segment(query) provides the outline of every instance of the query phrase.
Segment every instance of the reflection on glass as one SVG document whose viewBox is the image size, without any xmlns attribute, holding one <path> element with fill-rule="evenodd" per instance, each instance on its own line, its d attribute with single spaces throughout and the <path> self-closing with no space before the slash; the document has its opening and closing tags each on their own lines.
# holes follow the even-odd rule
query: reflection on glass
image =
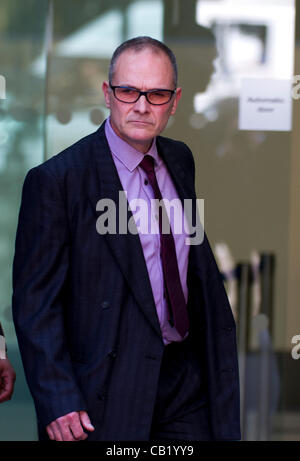
<svg viewBox="0 0 300 461">
<path fill-rule="evenodd" d="M 24 2 L 23 6 L 16 0 L 3 0 L 0 6 L 0 31 L 1 35 L 0 48 L 1 73 L 5 79 L 6 88 L 5 99 L 0 99 L 0 207 L 1 211 L 0 238 L 0 317 L 3 323 L 8 343 L 15 343 L 15 338 L 11 315 L 11 271 L 14 247 L 14 242 L 21 189 L 25 175 L 29 168 L 43 161 L 43 115 L 45 95 L 44 91 L 45 73 L 37 76 L 32 72 L 32 62 L 43 52 L 47 7 L 47 1 L 31 2 L 36 4 L 40 17 L 32 15 L 28 2 Z"/>
<path fill-rule="evenodd" d="M 72 9 L 72 20 L 76 27 L 65 30 L 61 24 L 61 18 L 55 10 L 53 29 L 54 33 L 52 50 L 49 56 L 49 84 L 47 90 L 48 106 L 47 127 L 48 138 L 47 152 L 50 157 L 82 137 L 92 132 L 108 115 L 108 111 L 105 105 L 101 87 L 102 82 L 107 79 L 109 60 L 115 48 L 123 41 L 138 35 L 150 35 L 158 39 L 162 39 L 163 4 L 161 0 L 141 0 L 121 2 L 110 2 L 103 6 L 94 1 L 90 0 L 85 3 L 85 9 Z M 88 7 L 93 7 L 93 14 L 90 18 Z M 54 2 L 55 8 L 58 4 Z"/>
<path fill-rule="evenodd" d="M 14 244 L 21 193 L 24 178 L 29 169 L 43 161 L 43 151 L 46 56 L 44 50 L 44 42 L 48 4 L 47 0 L 1 0 L 0 5 L 0 57 L 1 67 L 0 72 L 5 78 L 6 88 L 5 99 L 0 99 L 0 274 L 0 317 L 6 336 L 8 347 L 8 356 L 16 371 L 17 377 L 14 394 L 11 401 L 0 405 L 0 440 L 36 440 L 37 438 L 33 403 L 26 384 L 13 326 L 11 308 L 12 282 L 12 266 L 14 251 Z M 34 70 L 33 63 L 40 56 L 41 71 L 38 76 Z"/>
<path fill-rule="evenodd" d="M 196 112 L 206 113 L 207 108 L 217 103 L 219 100 L 238 96 L 241 88 L 241 78 L 258 78 L 291 79 L 293 74 L 294 56 L 295 10 L 295 0 L 250 0 L 241 2 L 237 0 L 199 0 L 197 4 L 196 19 L 198 24 L 212 29 L 215 35 L 219 54 L 219 58 L 216 62 L 216 72 L 207 91 L 195 95 L 194 103 Z"/>
</svg>

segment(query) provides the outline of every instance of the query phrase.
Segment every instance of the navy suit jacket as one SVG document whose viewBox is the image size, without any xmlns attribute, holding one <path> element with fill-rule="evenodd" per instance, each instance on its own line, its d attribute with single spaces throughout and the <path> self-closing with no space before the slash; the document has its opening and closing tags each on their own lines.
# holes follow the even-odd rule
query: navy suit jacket
<svg viewBox="0 0 300 461">
<path fill-rule="evenodd" d="M 13 271 L 13 316 L 27 381 L 35 403 L 39 427 L 43 428 L 58 417 L 73 411 L 87 410 L 96 430 L 88 435 L 90 440 L 148 440 L 164 346 L 147 270 L 138 234 L 99 234 L 96 229 L 97 212 L 96 204 L 100 198 L 112 199 L 117 205 L 122 187 L 106 139 L 103 124 L 96 132 L 82 139 L 61 153 L 29 171 L 24 182 L 17 234 Z M 219 272 L 206 236 L 202 244 L 190 247 L 188 274 L 190 335 L 205 377 L 211 424 L 214 440 L 240 439 L 239 412 L 239 387 L 235 324 Z M 195 171 L 192 153 L 184 143 L 158 136 L 157 141 L 158 151 L 165 162 L 181 199 L 196 199 L 194 187 Z"/>
</svg>

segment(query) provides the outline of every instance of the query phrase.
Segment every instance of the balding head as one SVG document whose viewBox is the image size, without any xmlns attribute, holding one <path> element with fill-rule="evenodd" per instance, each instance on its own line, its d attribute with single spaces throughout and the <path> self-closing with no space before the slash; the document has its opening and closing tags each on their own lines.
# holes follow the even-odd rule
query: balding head
<svg viewBox="0 0 300 461">
<path fill-rule="evenodd" d="M 174 90 L 177 86 L 177 66 L 176 59 L 172 51 L 163 43 L 158 40 L 152 38 L 147 36 L 140 36 L 126 41 L 121 44 L 115 51 L 111 59 L 109 70 L 109 82 L 113 82 L 114 75 L 117 61 L 121 54 L 122 54 L 126 51 L 131 50 L 137 52 L 139 52 L 147 48 L 151 49 L 155 53 L 164 53 L 168 58 L 172 66 L 173 72 L 173 78 Z"/>
</svg>

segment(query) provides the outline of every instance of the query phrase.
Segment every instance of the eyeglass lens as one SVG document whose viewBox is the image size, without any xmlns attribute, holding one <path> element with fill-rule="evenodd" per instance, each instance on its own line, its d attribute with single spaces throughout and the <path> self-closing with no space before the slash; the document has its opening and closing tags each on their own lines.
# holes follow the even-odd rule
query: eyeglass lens
<svg viewBox="0 0 300 461">
<path fill-rule="evenodd" d="M 136 102 L 140 95 L 140 92 L 137 90 L 129 88 L 122 88 L 118 87 L 120 88 L 115 88 L 115 97 L 121 101 L 131 103 Z M 163 104 L 169 102 L 172 96 L 173 92 L 169 90 L 159 90 L 152 92 L 147 92 L 147 100 L 152 104 Z"/>
</svg>

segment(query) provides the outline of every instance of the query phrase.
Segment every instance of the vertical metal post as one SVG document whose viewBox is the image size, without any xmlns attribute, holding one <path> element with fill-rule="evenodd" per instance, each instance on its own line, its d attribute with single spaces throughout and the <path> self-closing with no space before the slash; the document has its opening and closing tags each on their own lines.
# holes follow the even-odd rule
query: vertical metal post
<svg viewBox="0 0 300 461">
<path fill-rule="evenodd" d="M 263 253 L 260 255 L 261 259 L 260 267 L 261 275 L 261 288 L 262 292 L 261 295 L 261 313 L 266 315 L 269 320 L 269 330 L 272 337 L 273 331 L 273 290 L 275 262 L 275 255 Z"/>
<path fill-rule="evenodd" d="M 268 254 L 261 254 L 261 285 L 262 289 L 261 308 L 261 312 L 269 319 L 269 327 L 261 331 L 259 340 L 260 344 L 260 365 L 259 369 L 260 373 L 259 392 L 258 423 L 257 427 L 258 433 L 258 440 L 263 441 L 269 440 L 270 434 L 271 419 L 270 408 L 270 397 L 271 381 L 270 377 L 271 371 L 271 341 L 273 329 L 273 281 L 275 262 L 274 255 Z"/>
<path fill-rule="evenodd" d="M 247 356 L 249 341 L 250 308 L 250 292 L 251 270 L 251 265 L 247 263 L 242 263 L 237 266 L 238 286 L 238 313 L 237 332 L 239 364 L 240 390 L 241 416 L 241 420 L 242 438 L 244 438 L 244 432 L 246 432 L 246 404 L 245 406 L 246 401 L 245 397 L 246 393 L 246 376 Z"/>
<path fill-rule="evenodd" d="M 179 24 L 180 18 L 180 9 L 179 0 L 173 0 L 172 10 L 171 11 L 172 17 L 171 21 L 173 26 L 177 26 Z"/>
</svg>

